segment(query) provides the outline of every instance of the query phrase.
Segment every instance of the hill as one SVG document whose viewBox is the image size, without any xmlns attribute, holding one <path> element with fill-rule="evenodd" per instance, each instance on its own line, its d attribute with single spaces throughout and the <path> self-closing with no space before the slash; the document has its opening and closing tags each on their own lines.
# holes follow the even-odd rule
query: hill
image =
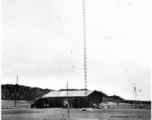
<svg viewBox="0 0 152 120">
<path fill-rule="evenodd" d="M 15 98 L 18 100 L 33 100 L 39 97 L 41 97 L 46 94 L 53 90 L 48 89 L 44 89 L 35 87 L 31 87 L 19 85 L 7 84 L 5 85 L 1 85 L 1 93 L 2 91 L 1 99 L 4 100 L 15 100 Z"/>
<path fill-rule="evenodd" d="M 1 85 L 1 93 L 2 91 L 1 99 L 4 100 L 15 100 L 15 98 L 18 100 L 34 100 L 39 97 L 41 97 L 46 94 L 54 90 L 48 89 L 44 89 L 36 87 L 32 87 L 20 85 L 7 84 L 5 85 Z M 124 99 L 120 97 L 115 95 L 113 96 L 109 96 L 104 93 L 100 91 L 98 91 L 99 93 L 103 95 L 103 101 L 120 101 L 124 100 Z M 82 90 L 86 90 L 84 89 L 68 89 L 69 90 L 69 91 Z M 66 91 L 67 89 L 62 89 L 58 90 L 61 91 Z"/>
</svg>

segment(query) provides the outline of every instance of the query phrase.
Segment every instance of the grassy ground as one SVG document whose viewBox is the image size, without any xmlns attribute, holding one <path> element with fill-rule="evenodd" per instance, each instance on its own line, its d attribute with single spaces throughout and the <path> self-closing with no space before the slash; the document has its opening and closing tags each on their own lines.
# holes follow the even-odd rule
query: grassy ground
<svg viewBox="0 0 152 120">
<path fill-rule="evenodd" d="M 29 108 L 31 103 L 33 102 L 31 101 L 17 101 L 16 103 L 16 107 L 15 106 L 15 101 L 3 101 L 5 100 L 1 101 L 1 105 L 2 109 L 4 109 L 8 107 L 12 109 L 13 108 L 25 108 Z"/>
<path fill-rule="evenodd" d="M 57 108 L 38 109 L 35 108 L 33 109 L 30 108 L 30 103 L 32 102 L 21 101 L 23 102 L 17 102 L 17 107 L 13 106 L 15 105 L 14 102 L 10 101 L 3 101 L 1 105 L 2 105 L 2 111 L 1 109 L 2 116 L 2 120 L 150 120 L 151 118 L 151 109 L 141 109 L 129 108 L 126 104 L 124 105 L 119 105 L 119 107 L 113 104 L 109 104 L 110 108 L 106 109 L 92 109 L 92 111 L 82 111 L 79 109 L 70 109 L 69 115 L 69 119 L 67 109 Z M 9 107 L 7 110 L 7 106 L 9 105 Z M 127 108 L 125 108 L 126 106 Z"/>
</svg>

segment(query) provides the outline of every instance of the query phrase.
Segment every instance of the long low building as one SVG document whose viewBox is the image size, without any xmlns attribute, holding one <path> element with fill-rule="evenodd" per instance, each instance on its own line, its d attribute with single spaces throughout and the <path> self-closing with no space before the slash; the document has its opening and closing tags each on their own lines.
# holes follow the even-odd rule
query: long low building
<svg viewBox="0 0 152 120">
<path fill-rule="evenodd" d="M 45 107 L 47 104 L 47 107 L 63 107 L 64 101 L 68 101 L 69 104 L 72 105 L 73 108 L 79 108 L 88 107 L 92 107 L 93 103 L 97 104 L 102 103 L 102 98 L 103 98 L 102 94 L 95 90 L 77 90 L 75 91 L 52 91 L 49 93 L 45 95 L 41 98 L 40 97 L 38 104 L 37 102 L 39 108 L 40 107 Z"/>
</svg>

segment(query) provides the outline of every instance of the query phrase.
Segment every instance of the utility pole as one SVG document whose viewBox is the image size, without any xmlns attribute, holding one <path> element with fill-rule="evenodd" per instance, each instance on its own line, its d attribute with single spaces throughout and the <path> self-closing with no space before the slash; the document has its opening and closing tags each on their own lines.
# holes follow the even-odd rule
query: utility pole
<svg viewBox="0 0 152 120">
<path fill-rule="evenodd" d="M 17 76 L 17 86 L 18 84 L 18 74 Z"/>
<path fill-rule="evenodd" d="M 68 81 L 67 83 L 67 96 L 68 108 L 68 119 L 69 117 L 69 101 L 68 96 L 69 98 L 68 87 Z"/>
<path fill-rule="evenodd" d="M 15 87 L 15 108 L 17 104 L 17 93 L 18 81 L 18 74 L 17 77 Z"/>
</svg>

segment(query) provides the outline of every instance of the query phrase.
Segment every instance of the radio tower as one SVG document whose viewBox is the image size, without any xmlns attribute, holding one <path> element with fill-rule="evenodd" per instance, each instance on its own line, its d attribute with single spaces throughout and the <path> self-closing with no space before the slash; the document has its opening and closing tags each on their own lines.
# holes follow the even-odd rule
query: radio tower
<svg viewBox="0 0 152 120">
<path fill-rule="evenodd" d="M 136 89 L 136 87 L 134 87 L 134 89 L 133 94 L 131 108 L 134 104 L 135 106 L 135 108 L 139 105 L 140 108 L 140 103 Z"/>
<path fill-rule="evenodd" d="M 85 0 L 83 0 L 83 32 L 84 46 L 84 73 L 85 87 L 85 94 L 87 94 L 87 61 L 86 48 L 86 24 L 85 19 L 86 21 L 85 17 L 86 19 L 85 12 Z"/>
</svg>

